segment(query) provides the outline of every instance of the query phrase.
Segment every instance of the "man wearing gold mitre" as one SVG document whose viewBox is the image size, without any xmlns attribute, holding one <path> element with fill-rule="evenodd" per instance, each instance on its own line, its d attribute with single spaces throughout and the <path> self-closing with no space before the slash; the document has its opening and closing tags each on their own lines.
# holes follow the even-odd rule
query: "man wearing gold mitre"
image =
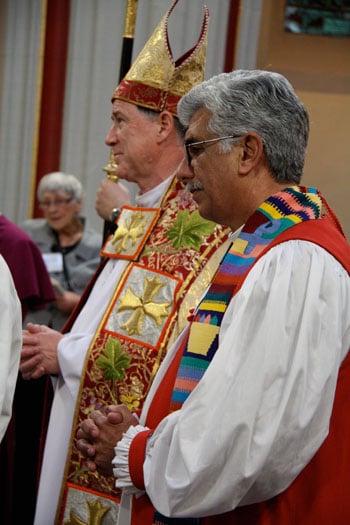
<svg viewBox="0 0 350 525">
<path fill-rule="evenodd" d="M 44 453 L 35 519 L 35 525 L 68 524 L 100 522 L 104 524 L 115 523 L 118 510 L 119 494 L 114 486 L 115 478 L 89 472 L 75 445 L 76 429 L 93 410 L 122 402 L 135 412 L 141 409 L 146 395 L 169 345 L 183 328 L 191 311 L 206 288 L 228 246 L 228 230 L 202 218 L 190 194 L 174 175 L 184 158 L 183 131 L 177 120 L 177 104 L 181 96 L 203 80 L 209 16 L 205 7 L 200 36 L 195 46 L 174 62 L 169 44 L 167 24 L 170 14 L 179 0 L 175 0 L 125 77 L 116 88 L 112 97 L 112 125 L 105 140 L 113 152 L 119 178 L 137 183 L 139 190 L 136 200 L 137 206 L 125 205 L 116 215 L 117 230 L 108 237 L 102 249 L 102 254 L 107 262 L 97 278 L 86 301 L 70 322 L 70 330 L 62 334 L 38 325 L 29 325 L 24 335 L 21 369 L 24 378 L 35 378 L 45 374 L 58 375 Z"/>
</svg>

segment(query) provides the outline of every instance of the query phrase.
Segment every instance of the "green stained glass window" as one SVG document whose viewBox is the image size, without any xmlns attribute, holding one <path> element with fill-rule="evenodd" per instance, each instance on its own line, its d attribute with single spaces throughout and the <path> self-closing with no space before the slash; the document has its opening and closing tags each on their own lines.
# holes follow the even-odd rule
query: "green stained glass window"
<svg viewBox="0 0 350 525">
<path fill-rule="evenodd" d="M 335 36 L 342 37 L 350 36 L 350 0 L 303 0 L 297 1 L 287 0 L 285 7 L 285 30 L 293 33 Z"/>
</svg>

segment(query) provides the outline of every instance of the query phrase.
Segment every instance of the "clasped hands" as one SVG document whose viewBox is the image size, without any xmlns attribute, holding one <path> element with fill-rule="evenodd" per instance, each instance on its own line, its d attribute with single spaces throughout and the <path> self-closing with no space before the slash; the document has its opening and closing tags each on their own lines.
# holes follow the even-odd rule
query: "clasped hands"
<svg viewBox="0 0 350 525">
<path fill-rule="evenodd" d="M 57 355 L 57 350 L 58 344 L 63 335 L 59 332 L 43 325 L 28 323 L 26 328 L 23 332 L 23 343 L 20 364 L 20 369 L 22 376 L 25 380 L 36 379 L 45 374 L 54 375 L 59 374 L 59 365 Z"/>
<path fill-rule="evenodd" d="M 112 461 L 115 455 L 114 449 L 117 444 L 130 426 L 134 426 L 138 424 L 136 417 L 123 405 L 112 405 L 108 407 L 106 412 L 96 411 L 92 412 L 89 419 L 83 420 L 77 433 L 77 448 L 87 459 L 87 465 L 90 471 L 96 471 L 109 476 L 113 475 Z"/>
</svg>

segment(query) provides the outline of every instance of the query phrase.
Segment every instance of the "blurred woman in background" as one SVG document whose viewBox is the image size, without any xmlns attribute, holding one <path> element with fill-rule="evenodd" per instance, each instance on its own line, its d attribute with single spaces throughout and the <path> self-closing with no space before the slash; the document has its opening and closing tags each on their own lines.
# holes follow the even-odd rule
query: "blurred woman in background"
<svg viewBox="0 0 350 525">
<path fill-rule="evenodd" d="M 39 247 L 52 280 L 56 295 L 56 301 L 48 305 L 45 309 L 29 312 L 26 318 L 26 322 L 32 322 L 46 325 L 57 330 L 61 329 L 75 306 L 78 302 L 85 287 L 99 264 L 102 235 L 86 225 L 85 219 L 81 215 L 82 203 L 82 186 L 79 180 L 73 175 L 60 172 L 55 172 L 45 175 L 40 181 L 37 192 L 38 199 L 44 218 L 27 220 L 22 226 Z"/>
</svg>

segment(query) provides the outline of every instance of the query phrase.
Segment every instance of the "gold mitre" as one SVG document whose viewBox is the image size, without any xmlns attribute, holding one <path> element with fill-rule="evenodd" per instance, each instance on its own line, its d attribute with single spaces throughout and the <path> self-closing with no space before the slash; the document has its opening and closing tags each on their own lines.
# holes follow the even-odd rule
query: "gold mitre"
<svg viewBox="0 0 350 525">
<path fill-rule="evenodd" d="M 204 80 L 204 74 L 206 58 L 207 38 L 209 19 L 208 7 L 204 6 L 204 16 L 200 36 L 196 44 L 175 62 L 170 48 L 168 34 L 168 19 L 178 0 L 175 0 L 152 34 L 125 77 L 116 88 L 111 100 L 119 99 L 160 112 L 166 109 L 177 117 L 177 104 L 181 97 L 185 94 L 194 86 Z"/>
</svg>

